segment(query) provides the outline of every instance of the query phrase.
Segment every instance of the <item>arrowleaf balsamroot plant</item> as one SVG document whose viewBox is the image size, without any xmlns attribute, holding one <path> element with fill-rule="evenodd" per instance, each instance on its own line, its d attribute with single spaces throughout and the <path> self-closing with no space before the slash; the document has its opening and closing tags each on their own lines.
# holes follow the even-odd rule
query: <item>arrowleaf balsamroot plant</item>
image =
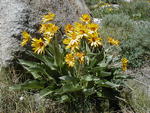
<svg viewBox="0 0 150 113">
<path fill-rule="evenodd" d="M 108 42 L 104 42 L 104 41 L 100 34 L 100 28 L 98 24 L 92 22 L 92 18 L 88 14 L 84 14 L 80 17 L 79 21 L 72 24 L 67 24 L 64 29 L 65 34 L 61 33 L 60 28 L 56 25 L 49 22 L 54 19 L 55 15 L 49 12 L 48 15 L 43 15 L 40 27 L 38 31 L 40 35 L 36 38 L 31 36 L 26 32 L 22 32 L 23 40 L 21 46 L 29 45 L 32 48 L 33 52 L 29 50 L 26 53 L 38 60 L 32 61 L 19 60 L 20 64 L 29 72 L 33 75 L 34 79 L 35 80 L 27 81 L 24 83 L 10 87 L 16 89 L 30 89 L 38 91 L 37 93 L 39 93 L 41 98 L 47 96 L 62 103 L 67 102 L 78 102 L 82 100 L 83 104 L 86 100 L 95 99 L 107 99 L 111 102 L 117 100 L 116 96 L 120 96 L 119 94 L 120 90 L 124 85 L 124 81 L 129 77 L 123 73 L 122 70 L 125 71 L 127 68 L 127 64 L 128 62 L 126 58 L 122 58 L 122 68 L 121 66 L 121 59 L 119 55 L 110 54 L 110 49 L 106 48 L 104 43 L 107 43 L 111 48 L 115 47 L 119 47 L 119 40 L 116 40 L 113 38 L 108 37 Z M 120 62 L 117 66 L 118 62 Z"/>
</svg>

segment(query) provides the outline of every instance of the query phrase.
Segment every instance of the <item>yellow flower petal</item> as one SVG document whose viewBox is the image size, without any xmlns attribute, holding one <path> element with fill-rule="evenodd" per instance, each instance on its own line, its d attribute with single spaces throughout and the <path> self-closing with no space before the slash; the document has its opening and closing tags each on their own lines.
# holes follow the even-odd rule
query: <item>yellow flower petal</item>
<svg viewBox="0 0 150 113">
<path fill-rule="evenodd" d="M 81 21 L 84 22 L 89 23 L 91 20 L 91 18 L 89 14 L 83 14 L 80 18 Z"/>
<path fill-rule="evenodd" d="M 25 31 L 21 33 L 23 34 L 22 35 L 23 39 L 21 43 L 21 46 L 25 46 L 30 40 L 30 36 L 31 38 L 30 34 Z"/>
<path fill-rule="evenodd" d="M 87 27 L 90 33 L 97 32 L 98 28 L 99 30 L 99 25 L 94 23 L 89 23 L 91 24 L 87 24 Z"/>
<path fill-rule="evenodd" d="M 128 70 L 127 69 L 128 60 L 126 58 L 122 58 L 121 60 L 122 64 L 122 70 L 124 71 Z"/>
<path fill-rule="evenodd" d="M 50 23 L 46 24 L 41 24 L 41 26 L 39 30 L 39 32 L 45 34 L 43 35 L 47 35 L 51 37 L 52 36 L 56 33 L 57 33 L 57 32 L 59 28 L 59 27 L 54 24 Z"/>
<path fill-rule="evenodd" d="M 118 40 L 116 40 L 110 37 L 108 37 L 108 41 L 110 44 L 118 46 L 120 43 L 120 41 Z"/>
<path fill-rule="evenodd" d="M 54 19 L 55 15 L 56 14 L 51 13 L 50 11 L 47 15 L 43 15 L 42 20 L 43 23 L 45 23 Z"/>
<path fill-rule="evenodd" d="M 81 65 L 84 61 L 85 55 L 85 54 L 81 52 L 78 52 L 75 54 L 76 58 L 77 56 Z"/>
<path fill-rule="evenodd" d="M 69 24 L 68 23 L 65 27 L 65 33 L 73 32 L 74 30 L 74 29 L 73 25 Z"/>
<path fill-rule="evenodd" d="M 73 67 L 75 64 L 75 59 L 73 54 L 67 54 L 65 58 L 65 60 L 69 67 Z"/>
<path fill-rule="evenodd" d="M 44 53 L 46 45 L 46 44 L 43 39 L 39 38 L 41 39 L 33 38 L 32 41 L 31 47 L 32 46 L 35 53 L 40 54 Z"/>
<path fill-rule="evenodd" d="M 91 34 L 89 38 L 88 39 L 88 40 L 91 45 L 92 46 L 97 47 L 102 45 L 102 41 L 101 43 L 102 39 L 103 38 L 98 37 L 98 34 L 96 33 L 92 33 L 94 34 Z"/>
</svg>

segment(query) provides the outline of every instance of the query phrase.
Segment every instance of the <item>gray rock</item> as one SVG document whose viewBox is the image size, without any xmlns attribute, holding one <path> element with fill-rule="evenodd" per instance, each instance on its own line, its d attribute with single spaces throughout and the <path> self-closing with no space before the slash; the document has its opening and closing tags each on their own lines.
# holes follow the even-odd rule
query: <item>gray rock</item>
<svg viewBox="0 0 150 113">
<path fill-rule="evenodd" d="M 15 0 L 0 0 L 0 66 L 5 66 L 7 65 L 9 60 L 12 60 L 13 56 L 13 52 L 17 51 L 19 50 L 18 41 L 14 38 L 16 34 L 18 34 L 20 33 L 22 28 L 23 28 L 23 24 L 20 22 L 25 20 L 22 20 L 22 18 L 24 15 L 23 10 L 26 9 L 26 5 L 23 3 L 19 2 Z"/>
<path fill-rule="evenodd" d="M 22 30 L 26 30 L 30 32 L 33 32 L 35 27 L 39 21 L 40 16 L 50 11 L 56 14 L 57 16 L 55 21 L 57 24 L 61 24 L 63 25 L 67 23 L 70 23 L 76 20 L 81 14 L 90 12 L 89 11 L 84 2 L 84 0 L 0 0 L 0 67 L 4 67 L 7 66 L 14 57 L 14 53 L 21 50 L 19 44 L 19 42 L 17 38 L 20 38 L 19 34 L 20 35 Z"/>
</svg>

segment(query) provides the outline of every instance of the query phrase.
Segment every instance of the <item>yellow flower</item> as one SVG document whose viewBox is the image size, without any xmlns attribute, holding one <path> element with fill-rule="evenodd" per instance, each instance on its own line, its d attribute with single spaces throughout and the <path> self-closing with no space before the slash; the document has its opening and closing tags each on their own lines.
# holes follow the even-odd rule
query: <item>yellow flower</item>
<svg viewBox="0 0 150 113">
<path fill-rule="evenodd" d="M 32 41 L 31 47 L 32 46 L 35 53 L 40 54 L 44 53 L 44 52 L 46 45 L 46 44 L 43 39 L 39 38 L 41 39 L 33 38 Z"/>
<path fill-rule="evenodd" d="M 91 18 L 89 14 L 83 14 L 80 18 L 81 21 L 84 22 L 89 23 L 91 20 Z"/>
<path fill-rule="evenodd" d="M 75 38 L 67 38 L 63 40 L 63 43 L 67 45 L 66 48 L 67 49 L 71 49 L 73 52 L 75 49 L 79 49 L 80 42 L 81 41 Z"/>
<path fill-rule="evenodd" d="M 27 44 L 30 40 L 30 36 L 31 38 L 30 34 L 29 34 L 25 31 L 21 33 L 23 34 L 22 35 L 23 39 L 21 43 L 21 46 L 23 46 Z"/>
<path fill-rule="evenodd" d="M 56 33 L 59 28 L 59 27 L 54 24 L 50 23 L 48 24 L 41 24 L 41 26 L 39 30 L 39 32 L 44 34 L 45 35 L 52 36 Z"/>
<path fill-rule="evenodd" d="M 91 24 L 87 24 L 87 27 L 89 31 L 88 33 L 91 33 L 89 34 L 96 32 L 97 32 L 98 28 L 99 30 L 99 25 L 94 23 L 89 23 Z"/>
<path fill-rule="evenodd" d="M 108 8 L 109 11 L 111 12 L 113 9 L 112 8 Z"/>
<path fill-rule="evenodd" d="M 66 63 L 70 66 L 68 67 L 73 67 L 75 64 L 75 59 L 73 54 L 67 54 L 65 58 Z"/>
<path fill-rule="evenodd" d="M 75 22 L 74 25 L 75 28 L 79 28 L 83 26 L 83 24 L 78 22 Z"/>
<path fill-rule="evenodd" d="M 128 60 L 126 58 L 122 58 L 121 60 L 122 64 L 122 70 L 124 71 L 128 70 L 127 69 Z"/>
<path fill-rule="evenodd" d="M 121 41 L 117 40 L 114 39 L 110 37 L 109 36 L 108 41 L 110 44 L 118 46 L 120 43 L 120 42 Z"/>
<path fill-rule="evenodd" d="M 51 41 L 52 37 L 44 36 L 45 44 L 48 45 Z"/>
<path fill-rule="evenodd" d="M 81 52 L 78 52 L 74 55 L 79 58 L 80 65 L 81 64 L 84 62 L 85 54 Z"/>
<path fill-rule="evenodd" d="M 65 33 L 73 32 L 74 28 L 73 25 L 69 24 L 68 23 L 65 27 Z"/>
<path fill-rule="evenodd" d="M 96 33 L 92 33 L 94 34 L 91 34 L 89 38 L 88 39 L 88 40 L 91 45 L 92 46 L 97 47 L 102 45 L 102 41 L 101 43 L 102 39 L 103 38 L 98 37 L 98 34 Z"/>
<path fill-rule="evenodd" d="M 79 23 L 75 23 L 75 31 L 82 39 L 83 36 L 87 37 L 88 36 L 87 33 L 88 35 L 88 30 L 86 26 L 86 25 L 81 24 Z"/>
<path fill-rule="evenodd" d="M 55 15 L 56 14 L 51 13 L 50 11 L 47 15 L 43 15 L 42 20 L 43 23 L 45 23 L 54 19 Z"/>
<path fill-rule="evenodd" d="M 79 40 L 79 37 L 77 33 L 75 32 L 70 32 L 66 34 L 66 36 L 73 39 L 77 39 L 78 38 Z"/>
</svg>

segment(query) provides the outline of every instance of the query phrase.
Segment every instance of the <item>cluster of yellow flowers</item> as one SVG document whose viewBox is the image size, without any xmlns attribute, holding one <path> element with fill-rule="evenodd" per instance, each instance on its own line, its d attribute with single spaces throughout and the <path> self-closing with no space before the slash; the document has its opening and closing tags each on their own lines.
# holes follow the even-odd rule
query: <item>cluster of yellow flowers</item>
<svg viewBox="0 0 150 113">
<path fill-rule="evenodd" d="M 31 45 L 33 49 L 34 52 L 38 54 L 44 53 L 45 49 L 45 47 L 49 44 L 51 40 L 54 36 L 54 35 L 57 31 L 59 28 L 59 27 L 52 23 L 46 23 L 54 19 L 55 15 L 56 14 L 51 13 L 47 13 L 49 14 L 43 16 L 42 19 L 42 23 L 40 27 L 39 32 L 40 33 L 43 35 L 43 38 L 32 38 L 32 40 L 30 34 L 28 34 L 28 33 L 24 31 L 23 33 L 22 31 L 23 40 L 21 44 L 22 46 L 26 45 L 31 39 Z"/>
<path fill-rule="evenodd" d="M 76 52 L 78 53 L 70 53 L 66 54 L 65 60 L 69 67 L 73 67 L 75 64 L 75 60 L 78 59 L 80 64 L 82 64 L 84 61 L 85 54 L 81 52 Z"/>
<path fill-rule="evenodd" d="M 121 60 L 122 64 L 122 70 L 124 71 L 128 70 L 127 69 L 128 60 L 126 58 L 122 58 Z"/>
<path fill-rule="evenodd" d="M 65 48 L 70 50 L 70 53 L 67 54 L 65 60 L 70 67 L 73 67 L 75 64 L 75 59 L 77 58 L 79 59 L 79 63 L 83 63 L 84 61 L 85 53 L 81 52 L 79 52 L 80 50 L 81 41 L 84 40 L 85 40 L 89 43 L 91 47 L 98 47 L 102 45 L 102 39 L 103 38 L 99 37 L 98 28 L 99 30 L 99 25 L 94 23 L 93 24 L 90 16 L 91 15 L 85 14 L 84 14 L 80 17 L 80 21 L 79 22 L 75 22 L 73 25 L 69 24 L 65 26 L 65 31 L 66 37 L 63 41 L 63 42 L 66 46 L 67 47 Z"/>
<path fill-rule="evenodd" d="M 63 42 L 66 46 L 66 50 L 67 48 L 70 52 L 65 56 L 65 60 L 69 67 L 74 67 L 76 61 L 77 61 L 81 64 L 85 63 L 84 62 L 85 57 L 85 53 L 81 51 L 80 47 L 81 45 L 82 40 L 86 41 L 91 47 L 96 48 L 102 46 L 102 39 L 99 34 L 98 32 L 99 28 L 99 25 L 92 22 L 91 16 L 87 14 L 83 14 L 80 18 L 80 22 L 76 22 L 71 25 L 72 24 L 67 24 L 65 27 L 65 34 L 66 38 L 63 41 Z M 27 31 L 22 32 L 22 35 L 23 39 L 21 43 L 22 46 L 24 46 L 29 42 L 31 41 L 31 46 L 34 52 L 38 54 L 41 54 L 45 52 L 45 48 L 50 44 L 51 40 L 57 32 L 59 28 L 59 27 L 54 24 L 49 22 L 50 21 L 51 21 L 55 18 L 55 14 L 51 13 L 47 13 L 49 14 L 42 16 L 42 22 L 38 31 L 40 33 L 42 38 L 32 38 L 29 33 L 25 32 Z M 108 42 L 112 45 L 118 46 L 120 44 L 119 40 L 117 40 L 111 37 L 108 37 Z M 127 62 L 128 62 L 127 59 L 122 59 L 123 66 L 122 66 L 124 71 L 126 70 Z"/>
<path fill-rule="evenodd" d="M 108 37 L 108 42 L 112 45 L 116 45 L 117 47 L 120 43 L 120 41 L 115 39 L 111 37 Z"/>
</svg>

